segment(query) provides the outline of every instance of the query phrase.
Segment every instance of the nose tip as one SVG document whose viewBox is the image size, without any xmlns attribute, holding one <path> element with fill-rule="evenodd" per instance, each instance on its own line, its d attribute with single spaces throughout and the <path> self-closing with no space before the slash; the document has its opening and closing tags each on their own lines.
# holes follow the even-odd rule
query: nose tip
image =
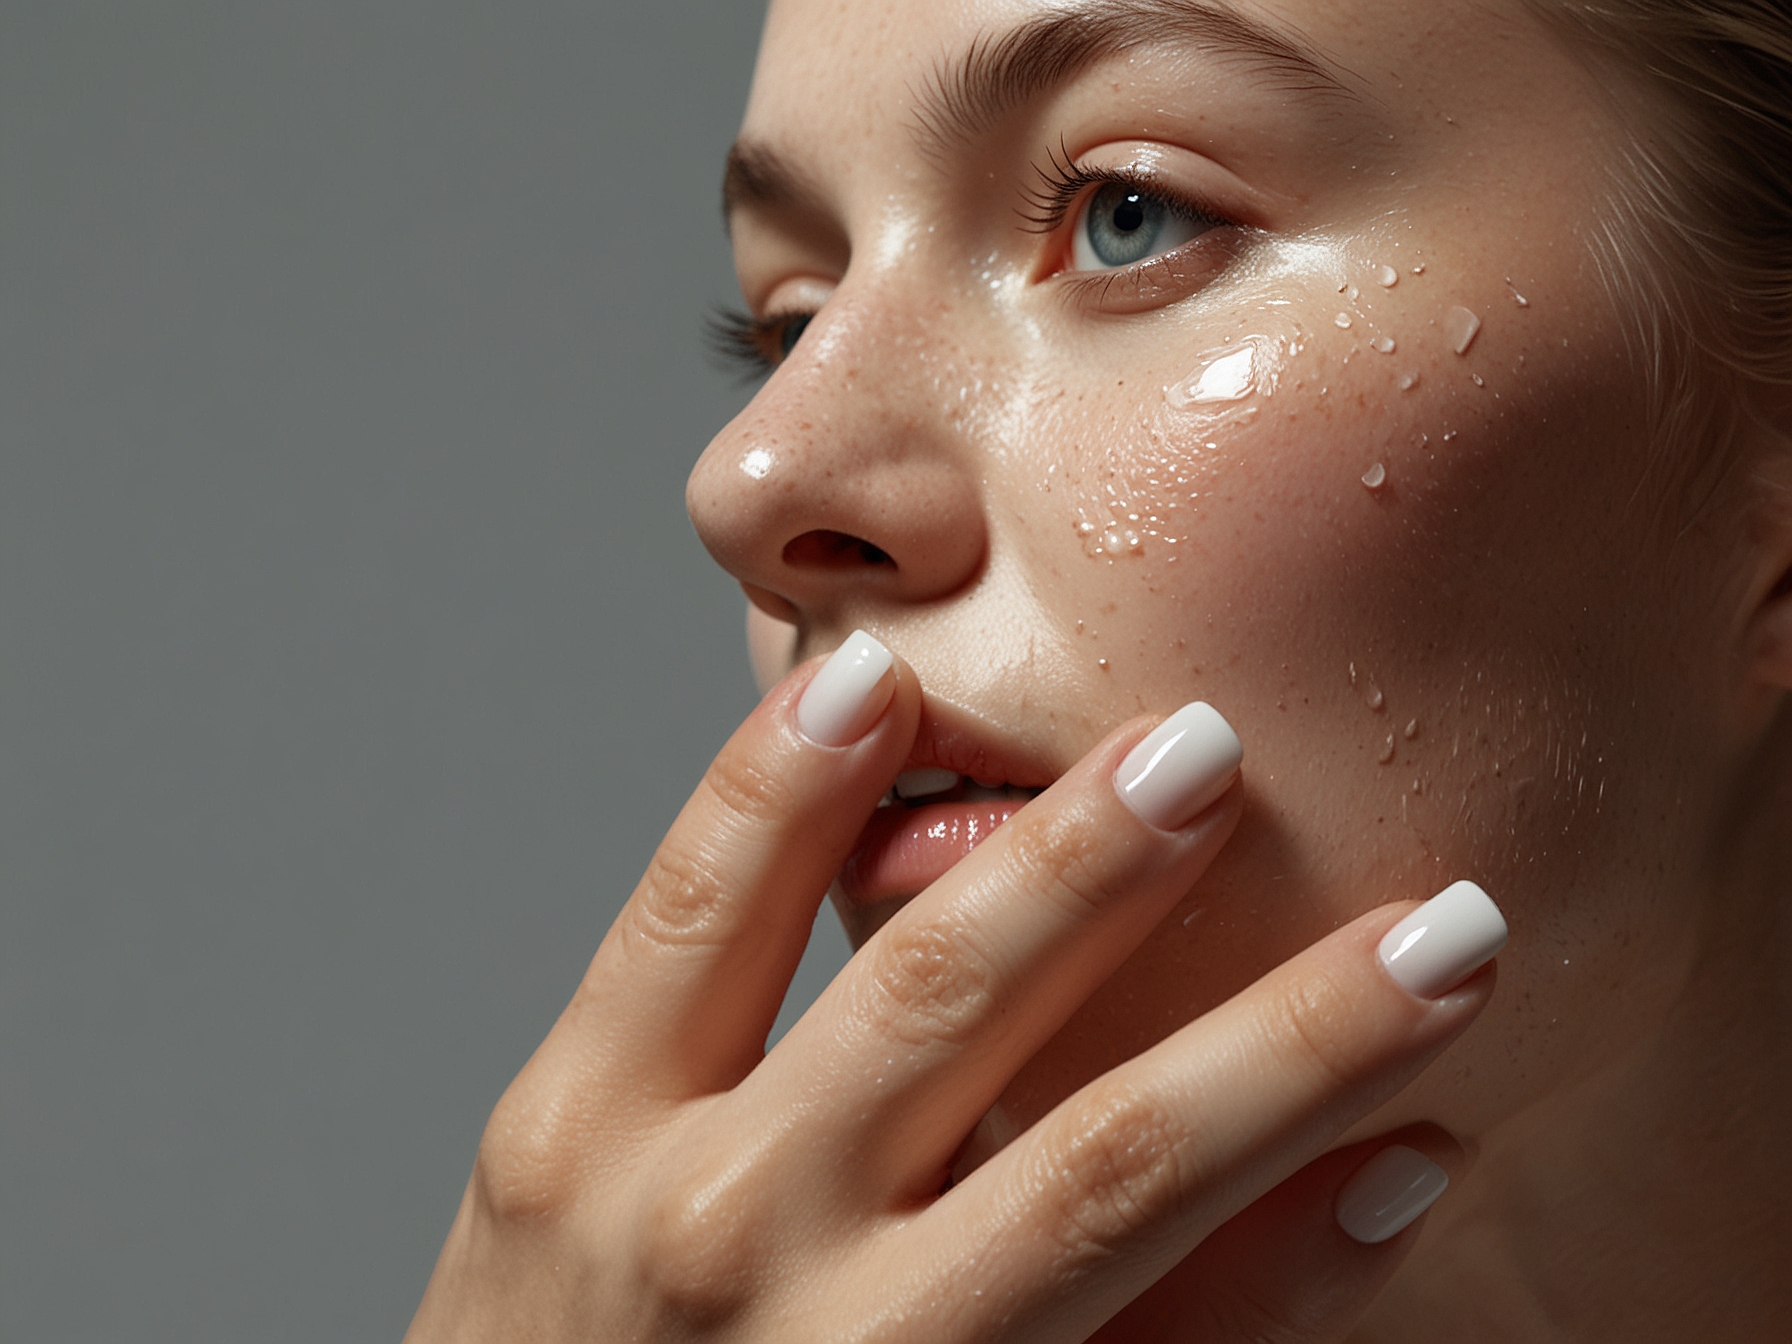
<svg viewBox="0 0 1792 1344">
<path fill-rule="evenodd" d="M 981 498 L 959 444 L 919 442 L 919 434 L 883 435 L 844 423 L 842 416 L 797 420 L 793 436 L 774 398 L 764 406 L 756 402 L 712 443 L 691 476 L 686 500 L 699 536 L 711 554 L 759 599 L 770 593 L 795 609 L 796 618 L 854 597 L 907 604 L 937 600 L 967 585 L 982 568 L 987 540 Z"/>
</svg>

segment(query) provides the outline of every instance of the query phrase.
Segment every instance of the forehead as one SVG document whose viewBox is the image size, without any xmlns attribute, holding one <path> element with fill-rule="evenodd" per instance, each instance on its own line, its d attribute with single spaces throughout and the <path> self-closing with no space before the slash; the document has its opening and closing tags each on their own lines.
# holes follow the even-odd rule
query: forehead
<svg viewBox="0 0 1792 1344">
<path fill-rule="evenodd" d="M 1206 72 L 1223 72 L 1292 101 L 1333 91 L 1384 115 L 1396 131 L 1403 117 L 1448 108 L 1463 119 L 1514 114 L 1558 101 L 1563 51 L 1523 0 L 1010 0 L 908 0 L 893 6 L 854 0 L 773 0 L 747 118 L 750 136 L 809 127 L 845 145 L 888 127 L 895 112 L 921 123 L 968 73 L 987 72 L 1005 55 L 1021 57 L 1002 68 L 1011 98 L 1048 91 L 1051 86 L 1094 74 L 1125 80 L 1126 72 L 1175 64 L 1189 74 L 1186 95 L 1199 99 Z"/>
<path fill-rule="evenodd" d="M 949 228 L 949 211 L 1002 209 L 991 192 L 1029 182 L 1046 159 L 1123 141 L 1164 143 L 1206 158 L 1267 198 L 1294 204 L 1280 222 L 1294 232 L 1363 230 L 1397 217 L 1474 265 L 1509 266 L 1598 226 L 1629 131 L 1596 77 L 1527 0 L 990 0 L 906 0 L 895 6 L 860 0 L 773 0 L 740 142 L 724 191 L 733 207 L 745 159 L 780 167 L 778 199 L 800 202 L 810 234 L 829 233 L 841 255 L 895 256 L 919 228 Z M 733 209 L 737 265 L 766 272 L 770 254 L 751 245 L 757 223 Z"/>
</svg>

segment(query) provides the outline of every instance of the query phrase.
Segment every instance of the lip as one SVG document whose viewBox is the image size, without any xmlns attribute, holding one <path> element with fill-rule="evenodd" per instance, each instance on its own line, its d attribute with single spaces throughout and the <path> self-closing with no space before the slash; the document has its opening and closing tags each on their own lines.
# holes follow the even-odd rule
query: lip
<svg viewBox="0 0 1792 1344">
<path fill-rule="evenodd" d="M 970 711 L 926 695 L 918 731 L 904 769 L 935 768 L 946 769 L 986 784 L 1007 784 L 1027 788 L 1048 788 L 1069 766 L 1060 765 L 1037 746 L 1008 735 Z"/>
<path fill-rule="evenodd" d="M 930 802 L 924 799 L 880 807 L 866 825 L 839 873 L 839 890 L 849 904 L 862 908 L 892 905 L 913 897 L 939 878 L 1030 800 L 1022 798 L 959 798 Z M 963 709 L 929 698 L 905 770 L 932 768 L 947 770 L 984 785 L 1005 785 L 1032 790 L 1047 788 L 1062 772 L 1037 749 L 1001 735 Z"/>
</svg>

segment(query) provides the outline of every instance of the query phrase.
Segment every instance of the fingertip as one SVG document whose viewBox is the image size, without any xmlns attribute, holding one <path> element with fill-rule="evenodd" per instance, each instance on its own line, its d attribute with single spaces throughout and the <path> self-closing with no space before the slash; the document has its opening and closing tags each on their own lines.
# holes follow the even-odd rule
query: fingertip
<svg viewBox="0 0 1792 1344">
<path fill-rule="evenodd" d="M 1210 808 L 1236 781 L 1244 752 L 1239 738 L 1225 718 L 1209 704 L 1197 700 L 1182 707 L 1145 735 L 1127 754 L 1114 772 L 1113 785 L 1120 799 L 1145 823 L 1163 831 L 1181 830 Z"/>
<path fill-rule="evenodd" d="M 1383 1144 L 1349 1176 L 1339 1189 L 1332 1206 L 1336 1222 L 1348 1237 L 1363 1245 L 1377 1245 L 1392 1239 L 1419 1219 L 1447 1190 L 1451 1182 L 1448 1170 L 1419 1149 L 1402 1143 Z"/>
<path fill-rule="evenodd" d="M 1508 927 L 1497 905 L 1479 885 L 1467 880 L 1455 882 L 1405 916 L 1384 935 L 1377 947 L 1378 958 L 1388 975 L 1416 998 L 1436 1000 L 1463 984 L 1476 970 L 1489 963 L 1508 941 Z"/>
<path fill-rule="evenodd" d="M 894 656 L 887 646 L 863 630 L 854 630 L 815 672 L 798 701 L 794 715 L 800 732 L 816 745 L 837 748 L 849 746 L 862 738 L 882 716 L 895 691 Z"/>
</svg>

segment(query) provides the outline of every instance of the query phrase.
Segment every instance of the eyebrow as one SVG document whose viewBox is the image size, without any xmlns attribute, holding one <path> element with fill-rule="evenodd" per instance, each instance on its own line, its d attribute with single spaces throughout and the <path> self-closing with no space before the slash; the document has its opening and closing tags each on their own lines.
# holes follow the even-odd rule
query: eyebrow
<svg viewBox="0 0 1792 1344">
<path fill-rule="evenodd" d="M 1087 4 L 1049 10 L 1002 34 L 980 36 L 957 58 L 939 64 L 918 98 L 915 117 L 922 146 L 939 154 L 981 133 L 1008 113 L 1054 89 L 1097 62 L 1140 47 L 1180 42 L 1223 56 L 1238 57 L 1270 77 L 1284 90 L 1298 94 L 1355 96 L 1324 57 L 1291 34 L 1268 26 L 1227 7 L 1199 0 L 1094 0 Z"/>
<path fill-rule="evenodd" d="M 730 219 L 737 208 L 749 204 L 769 208 L 820 208 L 823 194 L 798 170 L 790 159 L 773 148 L 758 141 L 742 138 L 733 143 L 727 154 L 722 185 L 722 202 L 724 221 Z"/>
<path fill-rule="evenodd" d="M 1090 0 L 1082 5 L 1048 10 L 1003 33 L 980 35 L 955 58 L 939 62 L 918 97 L 914 116 L 921 147 L 937 157 L 981 133 L 1010 112 L 1052 90 L 1103 59 L 1145 46 L 1181 42 L 1219 55 L 1240 58 L 1270 77 L 1284 90 L 1303 95 L 1357 97 L 1322 56 L 1290 35 L 1207 0 Z M 730 147 L 724 171 L 722 201 L 725 222 L 741 206 L 816 209 L 823 196 L 782 153 L 764 143 L 743 138 Z"/>
</svg>

